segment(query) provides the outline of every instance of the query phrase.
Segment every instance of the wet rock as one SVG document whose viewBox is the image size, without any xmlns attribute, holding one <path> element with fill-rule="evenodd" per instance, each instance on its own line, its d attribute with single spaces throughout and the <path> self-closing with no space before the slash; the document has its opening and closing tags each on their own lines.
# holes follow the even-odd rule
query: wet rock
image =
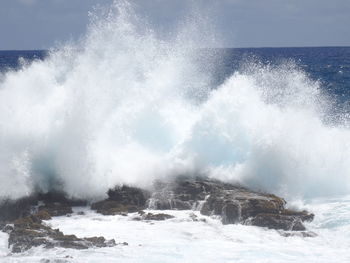
<svg viewBox="0 0 350 263">
<path fill-rule="evenodd" d="M 94 203 L 91 205 L 91 209 L 96 210 L 97 213 L 100 213 L 104 215 L 119 215 L 127 213 L 136 212 L 140 209 L 142 209 L 138 207 L 133 205 L 126 205 L 122 204 L 118 201 L 117 201 L 106 200 Z"/>
<path fill-rule="evenodd" d="M 42 193 L 37 195 L 37 200 L 42 201 L 46 204 L 51 204 L 58 203 L 63 205 L 72 207 L 73 206 L 86 206 L 88 201 L 79 199 L 74 199 L 67 197 L 64 193 L 55 191 L 52 192 L 49 192 L 44 194 Z"/>
<path fill-rule="evenodd" d="M 139 188 L 126 186 L 121 186 L 123 187 L 116 187 L 112 190 L 108 190 L 108 200 L 110 200 L 118 202 L 121 204 L 138 207 L 144 207 L 148 198 L 149 198 L 149 193 L 146 191 Z"/>
<path fill-rule="evenodd" d="M 18 200 L 14 201 L 15 200 L 6 200 L 0 201 L 0 221 L 9 222 L 7 221 L 12 221 L 20 217 L 24 217 L 30 215 L 32 211 L 32 207 L 36 205 L 37 205 L 37 198 L 33 196 L 29 196 L 31 197 L 22 198 Z"/>
<path fill-rule="evenodd" d="M 272 229 L 279 229 L 293 231 L 303 231 L 307 229 L 303 226 L 301 219 L 297 217 L 289 216 L 278 214 L 266 214 L 262 213 L 254 217 L 250 220 L 249 224 L 256 226 L 265 227 Z"/>
<path fill-rule="evenodd" d="M 155 190 L 148 202 L 149 208 L 163 210 L 171 209 L 182 210 L 199 209 L 201 214 L 209 216 L 214 215 L 221 216 L 223 224 L 230 224 L 239 223 L 248 224 L 275 229 L 280 229 L 298 231 L 303 231 L 305 228 L 302 222 L 313 220 L 314 215 L 304 211 L 298 211 L 290 210 L 285 208 L 286 200 L 274 195 L 252 191 L 241 186 L 224 183 L 219 181 L 200 178 L 192 179 L 182 177 L 177 179 L 170 183 L 157 183 Z"/>
<path fill-rule="evenodd" d="M 223 223 L 228 224 L 233 223 L 242 222 L 261 213 L 278 214 L 283 211 L 285 202 L 283 199 L 273 195 L 269 195 L 253 192 L 243 188 L 236 188 L 232 185 L 231 189 L 217 189 L 207 198 L 200 211 L 205 215 L 220 215 L 223 219 Z"/>
<path fill-rule="evenodd" d="M 72 208 L 71 206 L 65 203 L 60 203 L 56 202 L 54 203 L 46 203 L 45 205 L 39 206 L 38 211 L 43 215 L 48 215 L 52 217 L 57 216 L 62 216 L 73 213 Z"/>
<path fill-rule="evenodd" d="M 288 231 L 279 231 L 279 233 L 281 236 L 288 237 L 295 237 L 295 236 L 304 238 L 307 237 L 315 237 L 318 235 L 314 232 L 310 231 L 300 231 L 296 232 Z"/>
<path fill-rule="evenodd" d="M 85 249 L 92 247 L 104 247 L 116 245 L 114 240 L 106 241 L 104 237 L 79 238 L 74 235 L 65 235 L 57 229 L 53 229 L 42 223 L 41 219 L 33 215 L 27 217 L 21 218 L 14 221 L 13 229 L 9 231 L 9 239 L 8 243 L 13 253 L 19 253 L 27 250 L 33 247 L 42 246 L 46 248 L 62 247 L 66 248 Z"/>
<path fill-rule="evenodd" d="M 8 234 L 12 231 L 13 231 L 14 228 L 13 224 L 8 224 L 4 226 L 1 230 L 3 232 Z"/>
<path fill-rule="evenodd" d="M 50 220 L 52 218 L 50 214 L 49 215 L 48 211 L 44 210 L 40 210 L 39 212 L 35 214 L 40 220 Z"/>
<path fill-rule="evenodd" d="M 162 195 L 160 195 L 156 193 L 156 194 L 152 196 L 152 198 L 149 203 L 149 208 L 153 209 L 162 210 L 191 210 L 195 202 L 193 200 L 185 201 L 181 201 L 180 199 L 172 198 L 166 198 Z"/>
<path fill-rule="evenodd" d="M 0 203 L 0 221 L 7 222 L 11 222 L 19 218 L 22 218 L 38 212 L 45 211 L 48 215 L 53 216 L 57 216 L 66 215 L 72 213 L 72 206 L 78 206 L 87 205 L 86 201 L 80 200 L 70 199 L 66 197 L 63 193 L 57 192 L 50 192 L 43 194 L 34 194 L 28 197 L 22 198 L 16 201 L 10 200 L 5 200 Z M 47 218 L 47 215 L 44 216 Z"/>
<path fill-rule="evenodd" d="M 161 221 L 169 219 L 174 218 L 174 216 L 167 214 L 161 213 L 157 214 L 147 213 L 148 214 L 144 214 L 142 217 L 143 220 L 150 220 Z"/>
<path fill-rule="evenodd" d="M 284 209 L 282 212 L 283 215 L 292 216 L 299 218 L 304 222 L 304 221 L 311 222 L 314 218 L 314 214 L 308 212 L 304 210 L 302 211 L 296 211 L 288 209 Z"/>
<path fill-rule="evenodd" d="M 91 209 L 96 210 L 96 212 L 105 215 L 122 215 L 126 213 L 131 213 L 139 211 L 145 208 L 146 201 L 149 196 L 149 192 L 133 187 L 124 186 L 120 187 L 117 187 L 112 190 L 108 190 L 108 199 L 91 204 Z"/>
</svg>

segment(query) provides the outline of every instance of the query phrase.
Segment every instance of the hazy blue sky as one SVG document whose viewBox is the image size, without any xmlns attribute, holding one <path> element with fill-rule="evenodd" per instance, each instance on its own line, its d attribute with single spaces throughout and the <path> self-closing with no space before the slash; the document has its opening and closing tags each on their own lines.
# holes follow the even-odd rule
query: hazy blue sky
<svg viewBox="0 0 350 263">
<path fill-rule="evenodd" d="M 235 47 L 288 46 L 327 46 L 350 45 L 350 0 L 196 0 L 132 0 L 138 6 L 137 10 L 148 17 L 152 24 L 163 31 L 175 24 L 188 12 L 189 6 L 197 5 L 199 9 L 210 10 L 212 20 L 215 24 L 218 32 L 224 38 L 223 45 Z M 96 4 L 106 5 L 113 0 L 0 0 L 0 49 L 43 49 L 48 48 L 58 42 L 63 42 L 69 39 L 75 39 L 84 33 L 88 20 L 88 12 Z"/>
</svg>

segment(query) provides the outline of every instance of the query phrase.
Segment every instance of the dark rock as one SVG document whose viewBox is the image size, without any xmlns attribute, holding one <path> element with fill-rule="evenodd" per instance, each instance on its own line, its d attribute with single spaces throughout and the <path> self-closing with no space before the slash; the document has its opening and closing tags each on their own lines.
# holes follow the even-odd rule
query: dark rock
<svg viewBox="0 0 350 263">
<path fill-rule="evenodd" d="M 117 201 L 106 200 L 94 203 L 91 205 L 91 209 L 96 210 L 97 213 L 100 213 L 104 215 L 120 215 L 126 213 L 137 212 L 140 208 L 133 205 L 125 205 L 121 203 L 118 201 Z"/>
<path fill-rule="evenodd" d="M 120 187 L 117 187 L 112 190 L 109 190 L 108 193 L 109 198 L 105 200 L 94 203 L 91 205 L 91 209 L 96 210 L 96 212 L 105 215 L 123 215 L 127 213 L 131 213 L 139 211 L 145 208 L 146 201 L 149 196 L 149 192 L 133 187 L 124 186 Z"/>
<path fill-rule="evenodd" d="M 281 236 L 288 237 L 294 237 L 296 236 L 304 238 L 307 237 L 316 237 L 317 235 L 317 234 L 311 231 L 300 231 L 296 232 L 288 231 L 279 231 L 279 233 Z"/>
<path fill-rule="evenodd" d="M 138 214 L 142 216 L 143 215 L 146 213 L 142 210 L 137 212 L 139 213 Z"/>
<path fill-rule="evenodd" d="M 191 210 L 193 206 L 194 202 L 193 200 L 185 201 L 183 201 L 179 199 L 173 198 L 165 199 L 162 195 L 162 197 L 156 194 L 152 196 L 152 199 L 150 199 L 148 204 L 150 208 L 160 210 Z"/>
<path fill-rule="evenodd" d="M 314 214 L 308 212 L 304 210 L 302 211 L 296 211 L 288 209 L 286 209 L 282 211 L 282 214 L 285 215 L 292 216 L 300 218 L 302 222 L 306 221 L 311 222 L 314 218 Z"/>
<path fill-rule="evenodd" d="M 9 224 L 5 225 L 4 227 L 2 227 L 1 231 L 6 233 L 9 234 L 12 230 L 13 232 L 14 227 L 12 226 L 14 225 Z"/>
<path fill-rule="evenodd" d="M 43 215 L 45 213 L 52 217 L 55 216 L 62 216 L 73 213 L 72 208 L 69 204 L 65 203 L 60 203 L 56 202 L 54 203 L 45 203 L 45 205 L 41 206 L 40 205 L 38 209 L 40 214 L 41 211 Z"/>
<path fill-rule="evenodd" d="M 40 218 L 36 217 L 35 214 L 27 217 L 21 218 L 16 220 L 12 229 L 9 230 L 9 246 L 13 253 L 19 253 L 27 250 L 33 247 L 42 246 L 49 248 L 59 247 L 79 249 L 86 249 L 92 247 L 104 247 L 116 245 L 114 240 L 107 241 L 102 237 L 79 238 L 74 235 L 65 235 L 57 229 L 53 229 L 43 224 Z"/>
<path fill-rule="evenodd" d="M 227 184 L 224 189 L 218 189 L 210 195 L 204 203 L 201 209 L 201 213 L 205 215 L 220 215 L 223 219 L 224 224 L 242 222 L 261 213 L 278 214 L 284 209 L 285 201 L 277 196 L 258 193 L 247 190 L 247 189 L 231 187 L 231 189 L 227 189 Z"/>
<path fill-rule="evenodd" d="M 12 221 L 20 217 L 24 217 L 30 215 L 32 210 L 33 206 L 37 205 L 37 199 L 33 196 L 29 196 L 31 197 L 22 198 L 15 201 L 13 200 L 6 200 L 0 201 L 0 221 Z"/>
<path fill-rule="evenodd" d="M 73 206 L 85 206 L 87 205 L 87 201 L 86 200 L 76 199 L 72 199 L 67 197 L 64 193 L 60 192 L 54 191 L 55 192 L 41 193 L 37 195 L 37 199 L 40 201 L 42 201 L 46 204 L 49 204 L 58 203 L 63 205 L 72 207 Z"/>
<path fill-rule="evenodd" d="M 265 227 L 272 229 L 279 229 L 293 231 L 302 231 L 306 230 L 302 223 L 300 218 L 296 217 L 283 215 L 279 214 L 264 214 L 262 213 L 252 218 L 249 222 L 249 224 L 256 226 Z"/>
<path fill-rule="evenodd" d="M 157 214 L 147 213 L 146 215 L 145 213 L 142 217 L 143 220 L 150 220 L 161 221 L 169 219 L 174 218 L 174 216 L 162 213 Z"/>
<path fill-rule="evenodd" d="M 285 209 L 286 204 L 285 200 L 277 196 L 249 190 L 241 186 L 224 183 L 218 181 L 198 178 L 192 179 L 182 177 L 177 179 L 170 183 L 161 183 L 157 182 L 154 192 L 148 202 L 149 208 L 161 210 L 172 209 L 181 210 L 200 209 L 201 214 L 209 216 L 214 215 L 221 216 L 223 224 L 228 224 L 241 223 L 276 229 L 281 229 L 297 231 L 301 231 L 305 230 L 302 221 L 312 221 L 314 216 L 306 211 L 297 211 Z"/>
<path fill-rule="evenodd" d="M 240 209 L 239 204 L 232 202 L 226 202 L 223 207 L 222 209 L 222 213 L 223 217 L 222 220 L 223 224 L 233 224 L 239 222 L 240 216 Z"/>
<path fill-rule="evenodd" d="M 50 220 L 52 218 L 50 214 L 49 214 L 47 210 L 40 210 L 39 212 L 34 215 L 39 218 L 41 220 Z"/>
<path fill-rule="evenodd" d="M 0 221 L 6 222 L 10 222 L 15 220 L 19 218 L 25 217 L 37 212 L 36 210 L 39 209 L 39 211 L 45 210 L 50 216 L 55 216 L 66 215 L 73 212 L 71 206 L 80 206 L 85 205 L 88 203 L 82 200 L 68 199 L 63 193 L 55 192 L 51 192 L 44 194 L 34 194 L 28 197 L 22 198 L 18 200 L 4 200 L 0 202 Z"/>
<path fill-rule="evenodd" d="M 126 186 L 121 186 L 123 187 L 116 187 L 112 190 L 108 190 L 108 200 L 116 201 L 120 203 L 121 204 L 128 205 L 128 206 L 132 205 L 136 207 L 144 207 L 149 196 L 149 193 L 146 191 L 138 188 Z"/>
</svg>

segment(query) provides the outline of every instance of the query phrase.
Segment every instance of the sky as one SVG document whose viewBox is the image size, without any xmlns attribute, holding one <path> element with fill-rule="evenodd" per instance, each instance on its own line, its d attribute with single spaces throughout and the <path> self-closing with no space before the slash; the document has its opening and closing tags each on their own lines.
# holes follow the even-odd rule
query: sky
<svg viewBox="0 0 350 263">
<path fill-rule="evenodd" d="M 216 33 L 222 38 L 220 46 L 229 47 L 259 47 L 310 46 L 350 46 L 350 0 L 129 0 L 136 6 L 136 10 L 152 24 L 156 31 L 165 32 L 173 29 L 190 11 L 194 9 L 203 11 L 215 27 Z M 112 0 L 0 0 L 0 50 L 13 50 L 46 49 L 68 41 L 77 39 L 84 34 L 89 20 L 88 15 L 95 5 L 105 6 L 111 4 Z"/>
</svg>

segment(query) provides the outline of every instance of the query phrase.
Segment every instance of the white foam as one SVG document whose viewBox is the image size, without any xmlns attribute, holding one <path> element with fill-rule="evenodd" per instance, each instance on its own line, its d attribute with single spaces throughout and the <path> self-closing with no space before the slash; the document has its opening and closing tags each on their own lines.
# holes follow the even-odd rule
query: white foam
<svg viewBox="0 0 350 263">
<path fill-rule="evenodd" d="M 0 258 L 5 256 L 8 255 L 9 251 L 8 246 L 8 236 L 9 238 L 8 234 L 1 232 L 0 233 Z"/>
<path fill-rule="evenodd" d="M 104 235 L 107 239 L 114 238 L 117 243 L 127 242 L 128 246 L 119 245 L 115 247 L 98 249 L 79 250 L 67 249 L 48 249 L 36 248 L 22 254 L 8 256 L 1 258 L 10 262 L 38 262 L 42 259 L 50 259 L 52 263 L 56 260 L 66 260 L 70 262 L 98 262 L 103 258 L 104 262 L 122 261 L 127 262 L 232 262 L 322 262 L 348 262 L 350 258 L 348 251 L 350 240 L 349 236 L 350 230 L 350 214 L 349 197 L 344 199 L 315 201 L 304 206 L 317 214 L 314 222 L 307 224 L 308 228 L 317 233 L 318 237 L 308 238 L 303 238 L 299 236 L 289 237 L 283 237 L 276 231 L 256 227 L 239 225 L 222 225 L 219 219 L 210 218 L 191 211 L 161 211 L 175 216 L 175 218 L 164 221 L 136 221 L 132 220 L 137 214 L 130 214 L 126 216 L 103 216 L 86 209 L 79 209 L 74 212 L 84 211 L 85 215 L 74 214 L 70 217 L 56 217 L 46 222 L 54 228 L 58 228 L 66 234 L 74 234 L 79 237 Z M 207 221 L 192 221 L 193 213 L 197 215 L 199 220 L 204 219 Z M 158 211 L 146 211 L 157 213 Z"/>
</svg>

